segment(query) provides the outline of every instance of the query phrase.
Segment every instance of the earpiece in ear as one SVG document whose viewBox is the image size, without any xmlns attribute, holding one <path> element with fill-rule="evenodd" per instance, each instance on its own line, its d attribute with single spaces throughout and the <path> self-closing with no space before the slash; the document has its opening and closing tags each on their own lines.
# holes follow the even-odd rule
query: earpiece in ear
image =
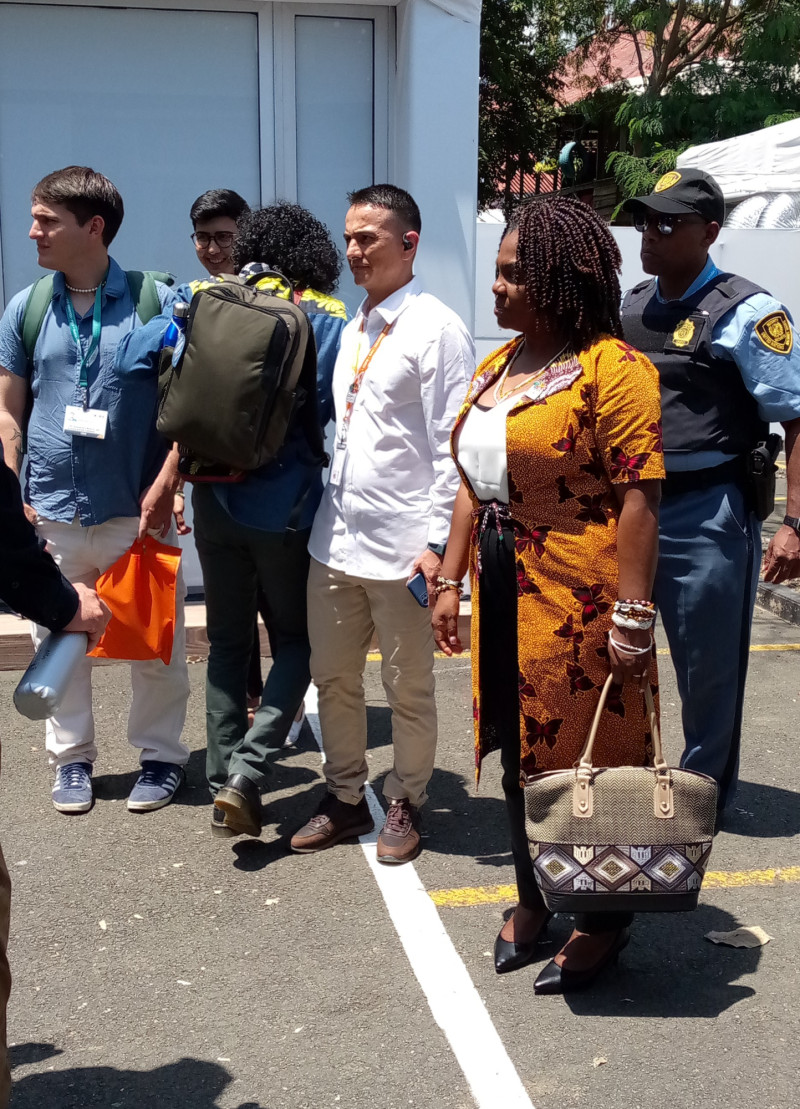
<svg viewBox="0 0 800 1109">
<path fill-rule="evenodd" d="M 413 244 L 405 233 L 402 238 L 403 247 L 406 251 L 413 248 Z"/>
</svg>

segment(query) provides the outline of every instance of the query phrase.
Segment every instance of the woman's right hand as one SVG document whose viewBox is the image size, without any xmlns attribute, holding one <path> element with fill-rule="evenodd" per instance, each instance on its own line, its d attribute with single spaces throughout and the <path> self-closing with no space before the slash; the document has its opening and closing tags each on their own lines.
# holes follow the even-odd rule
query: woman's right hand
<svg viewBox="0 0 800 1109">
<path fill-rule="evenodd" d="M 439 594 L 431 618 L 432 628 L 436 645 L 442 652 L 448 656 L 461 653 L 463 649 L 458 633 L 458 624 L 460 595 L 456 589 L 448 589 Z"/>
<path fill-rule="evenodd" d="M 623 646 L 628 646 L 639 652 L 649 648 L 645 653 L 631 653 L 616 649 L 610 641 L 608 647 L 614 683 L 636 682 L 642 690 L 649 679 L 649 673 L 652 657 L 653 636 L 651 629 L 626 629 L 612 625 L 611 637 Z"/>
</svg>

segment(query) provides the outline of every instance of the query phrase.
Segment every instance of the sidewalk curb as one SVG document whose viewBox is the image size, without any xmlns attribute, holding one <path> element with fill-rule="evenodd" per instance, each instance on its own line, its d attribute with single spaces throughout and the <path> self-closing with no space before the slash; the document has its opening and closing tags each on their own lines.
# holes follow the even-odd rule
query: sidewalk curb
<svg viewBox="0 0 800 1109">
<path fill-rule="evenodd" d="M 790 623 L 800 625 L 800 592 L 782 585 L 763 582 L 759 582 L 758 585 L 756 602 L 759 607 L 769 611 Z"/>
</svg>

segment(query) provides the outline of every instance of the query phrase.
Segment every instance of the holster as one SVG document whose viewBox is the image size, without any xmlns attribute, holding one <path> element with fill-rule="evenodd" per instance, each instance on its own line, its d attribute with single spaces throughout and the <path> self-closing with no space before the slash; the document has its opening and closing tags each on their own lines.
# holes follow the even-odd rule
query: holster
<svg viewBox="0 0 800 1109">
<path fill-rule="evenodd" d="M 749 507 L 760 521 L 765 520 L 774 512 L 777 468 L 776 460 L 783 446 L 782 436 L 773 433 L 768 436 L 766 440 L 759 443 L 747 454 L 747 492 Z"/>
</svg>

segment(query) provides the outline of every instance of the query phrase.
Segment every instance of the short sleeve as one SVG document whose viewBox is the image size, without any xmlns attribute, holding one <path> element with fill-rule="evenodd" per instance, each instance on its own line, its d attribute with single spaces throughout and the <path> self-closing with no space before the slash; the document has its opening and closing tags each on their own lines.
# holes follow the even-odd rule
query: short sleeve
<svg viewBox="0 0 800 1109">
<path fill-rule="evenodd" d="M 786 308 L 769 294 L 757 293 L 740 303 L 718 323 L 713 336 L 713 350 L 718 356 L 732 358 L 739 370 L 746 387 L 758 403 L 759 415 L 765 422 L 786 422 L 800 417 L 800 337 Z"/>
<path fill-rule="evenodd" d="M 664 475 L 659 379 L 657 370 L 647 357 L 620 340 L 609 340 L 601 344 L 597 364 L 595 421 L 596 441 L 604 467 L 612 483 L 633 483 L 643 480 L 662 479 Z"/>
<path fill-rule="evenodd" d="M 28 371 L 27 360 L 21 337 L 24 312 L 30 290 L 29 288 L 14 296 L 9 303 L 0 321 L 0 365 L 14 375 L 21 377 L 27 377 Z"/>
</svg>

